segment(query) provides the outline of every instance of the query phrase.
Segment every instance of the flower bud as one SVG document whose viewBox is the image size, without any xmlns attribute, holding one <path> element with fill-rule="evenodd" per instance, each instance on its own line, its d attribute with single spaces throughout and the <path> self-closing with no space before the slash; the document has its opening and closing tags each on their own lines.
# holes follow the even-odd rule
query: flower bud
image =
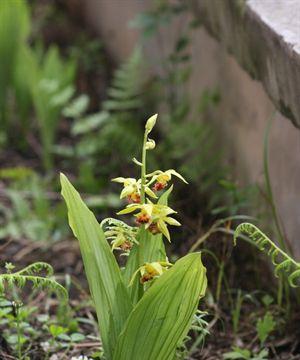
<svg viewBox="0 0 300 360">
<path fill-rule="evenodd" d="M 146 150 L 150 150 L 154 149 L 156 145 L 154 140 L 152 139 L 148 139 L 146 143 Z"/>
<path fill-rule="evenodd" d="M 157 118 L 158 114 L 156 114 L 152 116 L 148 119 L 146 123 L 145 128 L 147 131 L 147 133 L 150 133 L 155 125 Z"/>
</svg>

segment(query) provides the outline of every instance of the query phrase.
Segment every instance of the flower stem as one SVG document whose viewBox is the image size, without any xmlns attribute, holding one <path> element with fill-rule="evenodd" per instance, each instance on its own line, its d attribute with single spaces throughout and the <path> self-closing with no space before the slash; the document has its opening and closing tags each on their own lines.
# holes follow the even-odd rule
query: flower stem
<svg viewBox="0 0 300 360">
<path fill-rule="evenodd" d="M 148 133 L 147 130 L 145 130 L 143 143 L 142 154 L 142 158 L 141 177 L 141 204 L 145 204 L 145 195 L 146 177 L 146 145 Z"/>
</svg>

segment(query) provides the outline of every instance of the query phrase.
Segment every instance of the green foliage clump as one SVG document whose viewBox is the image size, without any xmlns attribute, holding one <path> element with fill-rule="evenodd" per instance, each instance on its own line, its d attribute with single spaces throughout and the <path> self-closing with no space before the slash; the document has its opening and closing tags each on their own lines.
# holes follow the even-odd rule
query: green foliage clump
<svg viewBox="0 0 300 360">
<path fill-rule="evenodd" d="M 49 170 L 53 167 L 52 150 L 61 114 L 61 109 L 74 93 L 73 85 L 76 67 L 73 59 L 63 60 L 56 47 L 51 45 L 46 52 L 37 45 L 30 47 L 28 41 L 31 30 L 28 1 L 16 0 L 2 0 L 0 4 L 0 55 L 2 63 L 0 74 L 0 130 L 5 133 L 8 141 L 20 148 L 28 147 L 27 137 L 35 128 L 32 121 L 32 112 L 33 108 L 36 118 L 39 136 L 42 147 L 41 155 L 45 168 Z"/>
<path fill-rule="evenodd" d="M 67 229 L 65 225 L 65 214 L 64 210 L 58 202 L 56 193 L 49 191 L 49 181 L 42 178 L 30 168 L 24 167 L 17 167 L 13 168 L 4 168 L 0 170 L 0 179 L 4 180 L 8 186 L 3 191 L 2 196 L 9 205 L 4 204 L 0 204 L 0 238 L 11 237 L 16 240 L 23 238 L 30 240 L 44 242 L 45 244 L 50 241 L 61 239 L 67 233 Z"/>
<path fill-rule="evenodd" d="M 7 0 L 2 0 L 0 6 L 0 56 L 1 60 L 0 77 L 0 130 L 6 130 L 11 129 L 9 122 L 8 105 L 7 107 L 9 93 L 15 82 L 18 81 L 18 75 L 15 70 L 22 56 L 22 47 L 28 36 L 30 31 L 29 12 L 26 2 L 19 0 L 15 0 L 11 1 Z"/>
<path fill-rule="evenodd" d="M 74 61 L 70 59 L 66 61 L 62 59 L 57 48 L 52 45 L 47 51 L 39 60 L 33 51 L 31 57 L 31 62 L 28 66 L 31 70 L 29 87 L 36 114 L 42 147 L 42 155 L 44 166 L 49 170 L 53 165 L 52 160 L 53 147 L 57 133 L 62 108 L 70 99 L 73 95 L 75 91 L 73 84 L 75 75 L 75 65 Z"/>
</svg>

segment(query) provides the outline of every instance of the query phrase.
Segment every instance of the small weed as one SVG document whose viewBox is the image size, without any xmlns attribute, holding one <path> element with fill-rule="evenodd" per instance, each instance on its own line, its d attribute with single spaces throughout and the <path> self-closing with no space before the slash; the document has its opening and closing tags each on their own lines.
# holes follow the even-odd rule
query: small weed
<svg viewBox="0 0 300 360">
<path fill-rule="evenodd" d="M 263 318 L 258 319 L 256 326 L 258 337 L 261 343 L 261 346 L 264 346 L 263 345 L 270 334 L 271 333 L 272 333 L 276 326 L 276 322 L 274 320 L 273 315 L 269 312 L 267 312 Z"/>
<path fill-rule="evenodd" d="M 250 351 L 250 350 L 238 348 L 239 347 L 235 347 L 234 346 L 233 351 L 227 353 L 223 355 L 223 359 L 230 360 L 238 359 L 253 360 L 266 360 L 268 359 L 268 355 L 269 353 L 267 349 L 262 349 L 259 353 L 255 354 Z"/>
</svg>

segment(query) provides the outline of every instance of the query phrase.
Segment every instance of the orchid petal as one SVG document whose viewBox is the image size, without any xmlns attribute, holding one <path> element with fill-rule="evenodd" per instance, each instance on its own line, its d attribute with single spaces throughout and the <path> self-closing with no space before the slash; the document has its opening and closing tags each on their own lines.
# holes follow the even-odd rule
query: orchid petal
<svg viewBox="0 0 300 360">
<path fill-rule="evenodd" d="M 129 186 L 124 187 L 120 195 L 120 199 L 124 199 L 123 198 L 128 196 L 135 192 L 135 188 L 133 186 L 129 185 Z"/>
<path fill-rule="evenodd" d="M 133 212 L 141 207 L 140 206 L 140 205 L 131 204 L 124 209 L 118 212 L 117 215 L 121 215 L 126 214 Z"/>
<path fill-rule="evenodd" d="M 147 195 L 157 199 L 157 197 L 155 193 L 148 187 L 145 187 L 145 191 Z"/>
<path fill-rule="evenodd" d="M 164 222 L 168 223 L 170 225 L 177 226 L 181 226 L 181 224 L 175 219 L 171 217 L 166 217 L 165 219 L 164 217 Z"/>
<path fill-rule="evenodd" d="M 184 178 L 183 176 L 179 174 L 176 170 L 172 169 L 169 170 L 165 172 L 175 176 L 183 181 L 184 183 L 188 184 L 188 183 Z"/>
<path fill-rule="evenodd" d="M 157 225 L 161 233 L 167 238 L 169 242 L 171 242 L 170 238 L 170 234 L 166 225 L 163 220 L 159 220 L 157 223 Z"/>
<path fill-rule="evenodd" d="M 124 177 L 118 177 L 110 180 L 113 182 L 122 183 L 124 183 L 125 179 Z"/>
</svg>

